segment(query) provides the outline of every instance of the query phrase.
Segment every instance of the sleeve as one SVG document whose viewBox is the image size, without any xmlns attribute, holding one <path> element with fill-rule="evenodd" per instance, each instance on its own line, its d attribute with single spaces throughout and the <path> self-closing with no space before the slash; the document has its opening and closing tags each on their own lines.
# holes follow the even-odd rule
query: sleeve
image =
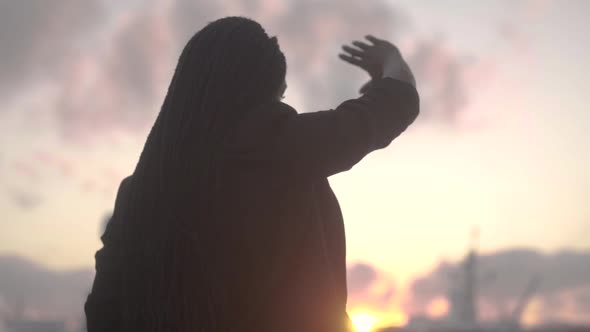
<svg viewBox="0 0 590 332">
<path fill-rule="evenodd" d="M 253 148 L 246 154 L 249 159 L 270 161 L 274 167 L 315 177 L 327 177 L 340 172 L 348 170 L 372 151 L 386 147 L 414 121 L 419 112 L 419 97 L 415 88 L 410 84 L 388 77 L 375 81 L 365 94 L 358 98 L 345 101 L 333 110 L 299 114 L 287 105 L 282 103 L 278 106 L 283 111 L 275 111 L 275 116 L 264 119 L 258 117 L 250 122 L 257 122 L 256 126 L 249 129 L 246 136 L 253 136 L 254 131 L 259 138 L 258 144 L 249 144 Z"/>
<path fill-rule="evenodd" d="M 120 274 L 121 264 L 117 245 L 118 239 L 118 223 L 114 215 L 109 221 L 101 238 L 103 247 L 95 253 L 95 264 L 96 272 L 91 291 L 86 300 L 84 307 L 88 332 L 93 332 L 110 331 L 115 329 L 119 326 L 120 308 L 119 294 Z M 128 185 L 130 176 L 122 181 L 118 191 L 115 206 L 115 214 L 122 201 L 127 197 Z"/>
<path fill-rule="evenodd" d="M 86 317 L 87 331 L 92 332 L 107 331 L 118 326 L 119 312 L 120 307 L 118 286 L 119 282 L 119 261 L 116 251 L 109 243 L 110 240 L 108 236 L 112 229 L 114 220 L 111 218 L 104 234 L 101 238 L 103 243 L 103 247 L 95 253 L 96 273 L 90 294 L 88 296 L 84 305 Z"/>
</svg>

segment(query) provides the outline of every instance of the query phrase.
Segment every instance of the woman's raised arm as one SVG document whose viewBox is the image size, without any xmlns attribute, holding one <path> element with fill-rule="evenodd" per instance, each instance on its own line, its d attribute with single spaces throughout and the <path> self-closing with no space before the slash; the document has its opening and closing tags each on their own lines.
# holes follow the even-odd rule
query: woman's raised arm
<svg viewBox="0 0 590 332">
<path fill-rule="evenodd" d="M 357 47 L 343 46 L 343 50 L 348 53 L 339 55 L 345 61 L 366 70 L 372 78 L 371 82 L 363 87 L 363 95 L 358 98 L 345 101 L 335 108 L 331 110 L 299 114 L 288 105 L 280 102 L 270 103 L 249 115 L 238 128 L 233 152 L 247 159 L 272 161 L 273 168 L 318 177 L 326 177 L 349 169 L 371 151 L 386 147 L 394 138 L 398 136 L 415 120 L 419 112 L 419 98 L 414 78 L 409 68 L 396 47 L 389 42 L 367 35 L 371 45 L 358 41 L 351 43 Z"/>
</svg>

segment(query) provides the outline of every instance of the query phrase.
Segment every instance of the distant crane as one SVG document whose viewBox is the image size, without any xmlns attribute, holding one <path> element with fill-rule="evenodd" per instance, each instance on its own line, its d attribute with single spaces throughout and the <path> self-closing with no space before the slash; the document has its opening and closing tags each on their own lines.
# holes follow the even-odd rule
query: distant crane
<svg viewBox="0 0 590 332">
<path fill-rule="evenodd" d="M 518 324 L 520 323 L 522 315 L 528 304 L 530 300 L 536 291 L 539 286 L 541 279 L 539 275 L 534 275 L 529 281 L 524 291 L 519 298 L 515 306 L 511 316 L 511 320 Z"/>
<path fill-rule="evenodd" d="M 447 298 L 449 305 L 447 316 L 441 319 L 431 319 L 423 316 L 411 317 L 407 327 L 402 331 L 433 331 L 437 330 L 471 332 L 514 332 L 521 331 L 521 318 L 530 300 L 540 284 L 541 278 L 537 275 L 532 276 L 518 299 L 511 313 L 498 305 L 501 314 L 498 320 L 490 321 L 479 321 L 477 301 L 481 284 L 490 282 L 498 277 L 496 273 L 487 273 L 484 279 L 480 280 L 478 272 L 479 268 L 477 248 L 479 234 L 477 228 L 472 232 L 470 248 L 460 264 L 457 273 L 452 276 Z"/>
</svg>

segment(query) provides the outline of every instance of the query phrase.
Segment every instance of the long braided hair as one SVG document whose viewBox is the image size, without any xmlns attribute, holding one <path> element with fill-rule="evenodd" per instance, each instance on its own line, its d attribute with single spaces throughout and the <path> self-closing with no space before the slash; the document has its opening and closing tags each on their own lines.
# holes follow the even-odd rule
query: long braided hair
<svg viewBox="0 0 590 332">
<path fill-rule="evenodd" d="M 210 23 L 192 37 L 183 50 L 160 112 L 147 140 L 130 182 L 129 198 L 115 214 L 121 222 L 122 292 L 121 297 L 122 331 L 208 331 L 223 330 L 222 310 L 216 301 L 215 289 L 207 286 L 208 278 L 213 278 L 207 271 L 208 262 L 215 258 L 201 248 L 205 240 L 202 233 L 211 219 L 208 203 L 208 189 L 213 186 L 216 148 L 220 146 L 243 115 L 261 104 L 272 101 L 276 97 L 285 78 L 286 64 L 275 37 L 270 38 L 257 22 L 243 17 L 226 17 Z"/>
</svg>

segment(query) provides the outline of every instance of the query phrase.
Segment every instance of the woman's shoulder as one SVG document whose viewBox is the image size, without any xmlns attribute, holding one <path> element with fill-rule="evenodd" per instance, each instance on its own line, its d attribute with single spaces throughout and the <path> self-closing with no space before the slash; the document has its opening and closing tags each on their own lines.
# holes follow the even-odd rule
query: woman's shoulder
<svg viewBox="0 0 590 332">
<path fill-rule="evenodd" d="M 255 151 L 271 142 L 280 130 L 284 123 L 298 114 L 296 110 L 288 104 L 278 101 L 273 101 L 259 106 L 245 114 L 237 124 L 232 132 L 231 137 L 223 148 L 225 153 L 241 153 L 249 151 Z"/>
</svg>

